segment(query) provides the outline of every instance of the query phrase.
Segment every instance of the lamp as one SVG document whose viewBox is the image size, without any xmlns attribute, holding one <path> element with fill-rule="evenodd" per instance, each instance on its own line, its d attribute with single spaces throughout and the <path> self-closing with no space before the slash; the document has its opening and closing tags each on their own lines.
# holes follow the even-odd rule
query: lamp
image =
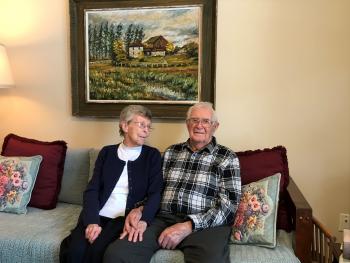
<svg viewBox="0 0 350 263">
<path fill-rule="evenodd" d="M 14 86 L 15 84 L 13 79 L 7 54 L 6 49 L 4 45 L 0 44 L 0 88 L 9 88 Z"/>
</svg>

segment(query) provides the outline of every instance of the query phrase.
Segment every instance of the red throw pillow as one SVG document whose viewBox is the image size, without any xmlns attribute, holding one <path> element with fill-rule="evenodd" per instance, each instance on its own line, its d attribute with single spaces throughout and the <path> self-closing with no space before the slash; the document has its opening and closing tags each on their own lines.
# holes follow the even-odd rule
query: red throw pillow
<svg viewBox="0 0 350 263">
<path fill-rule="evenodd" d="M 241 175 L 242 185 L 248 184 L 252 182 L 258 181 L 264 178 L 268 177 L 277 173 L 281 173 L 280 190 L 279 205 L 278 209 L 277 222 L 277 228 L 286 230 L 290 231 L 291 227 L 291 223 L 288 216 L 287 211 L 285 199 L 285 195 L 287 187 L 289 183 L 289 173 L 286 147 L 278 146 L 270 149 L 256 150 L 252 151 L 236 152 L 240 162 L 240 169 Z"/>
<path fill-rule="evenodd" d="M 41 155 L 43 158 L 30 201 L 29 206 L 45 209 L 52 209 L 56 207 L 58 196 L 61 186 L 61 180 L 63 175 L 63 171 L 67 147 L 66 142 L 62 141 L 44 142 L 32 139 L 22 137 L 12 134 L 10 134 L 5 137 L 1 154 L 5 156 L 28 156 Z"/>
<path fill-rule="evenodd" d="M 288 162 L 287 158 L 286 149 L 282 146 L 279 146 L 269 149 L 239 152 L 236 152 L 240 162 L 241 179 L 243 185 L 260 180 L 264 178 L 268 177 L 277 173 L 281 173 L 280 189 L 281 193 L 284 193 L 289 183 L 289 175 Z"/>
</svg>

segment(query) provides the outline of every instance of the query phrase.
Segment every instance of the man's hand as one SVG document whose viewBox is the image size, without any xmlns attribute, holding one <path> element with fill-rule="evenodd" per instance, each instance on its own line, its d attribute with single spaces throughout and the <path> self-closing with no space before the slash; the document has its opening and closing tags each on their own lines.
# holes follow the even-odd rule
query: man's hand
<svg viewBox="0 0 350 263">
<path fill-rule="evenodd" d="M 88 238 L 89 243 L 93 243 L 99 235 L 101 233 L 102 229 L 98 224 L 89 224 L 86 229 L 85 232 L 85 236 L 87 240 Z"/>
<path fill-rule="evenodd" d="M 170 249 L 175 249 L 178 244 L 186 237 L 190 234 L 192 233 L 192 223 L 189 221 L 187 221 L 183 223 L 178 223 L 173 225 L 169 227 L 164 230 L 163 231 L 159 237 L 158 240 L 159 245 L 163 248 Z"/>
</svg>

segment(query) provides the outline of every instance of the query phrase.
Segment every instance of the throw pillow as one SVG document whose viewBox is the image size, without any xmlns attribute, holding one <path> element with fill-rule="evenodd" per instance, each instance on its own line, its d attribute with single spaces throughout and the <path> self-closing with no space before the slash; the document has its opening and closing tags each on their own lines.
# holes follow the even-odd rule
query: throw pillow
<svg viewBox="0 0 350 263">
<path fill-rule="evenodd" d="M 281 146 L 276 147 L 263 149 L 263 150 L 252 150 L 240 152 L 236 152 L 239 159 L 240 165 L 242 184 L 243 185 L 260 180 L 269 176 L 273 174 L 280 173 L 281 175 L 280 188 L 280 192 L 277 223 L 277 229 L 283 229 L 289 232 L 292 228 L 292 224 L 288 215 L 286 204 L 286 190 L 289 183 L 289 173 L 287 155 L 287 151 L 285 147 Z"/>
<path fill-rule="evenodd" d="M 41 155 L 43 159 L 32 194 L 29 206 L 31 206 L 43 209 L 52 209 L 56 207 L 57 200 L 60 190 L 67 147 L 65 141 L 59 141 L 45 142 L 18 136 L 13 134 L 10 134 L 5 137 L 2 150 L 2 155 L 7 156 L 26 156 Z"/>
<path fill-rule="evenodd" d="M 276 174 L 267 178 L 242 186 L 242 194 L 239 206 L 237 210 L 232 230 L 231 241 L 237 244 L 249 244 L 268 247 L 272 248 L 276 246 L 276 223 L 280 181 L 281 176 L 280 174 Z"/>
<path fill-rule="evenodd" d="M 289 183 L 289 173 L 287 156 L 287 152 L 285 147 L 281 146 L 277 146 L 270 149 L 267 148 L 262 150 L 247 151 L 241 152 L 236 153 L 239 159 L 242 182 L 243 185 L 260 180 L 269 176 L 273 174 L 280 173 L 281 175 L 281 181 L 280 185 L 281 193 L 284 193 Z"/>
<path fill-rule="evenodd" d="M 42 159 L 39 155 L 31 157 L 6 157 L 0 155 L 0 211 L 8 212 L 13 213 L 22 214 L 27 212 L 26 208 L 29 202 L 31 195 L 37 176 Z"/>
</svg>

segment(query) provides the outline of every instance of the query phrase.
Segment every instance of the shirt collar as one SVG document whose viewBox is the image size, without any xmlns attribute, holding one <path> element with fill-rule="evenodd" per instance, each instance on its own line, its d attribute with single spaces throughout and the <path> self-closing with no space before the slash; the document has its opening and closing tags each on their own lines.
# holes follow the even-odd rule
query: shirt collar
<svg viewBox="0 0 350 263">
<path fill-rule="evenodd" d="M 198 151 L 198 153 L 206 152 L 211 153 L 215 150 L 214 149 L 216 146 L 217 144 L 216 139 L 213 135 L 211 142 L 205 146 L 205 147 Z M 192 152 L 194 151 L 191 148 L 190 143 L 190 139 L 188 139 L 184 144 L 183 146 Z"/>
</svg>

